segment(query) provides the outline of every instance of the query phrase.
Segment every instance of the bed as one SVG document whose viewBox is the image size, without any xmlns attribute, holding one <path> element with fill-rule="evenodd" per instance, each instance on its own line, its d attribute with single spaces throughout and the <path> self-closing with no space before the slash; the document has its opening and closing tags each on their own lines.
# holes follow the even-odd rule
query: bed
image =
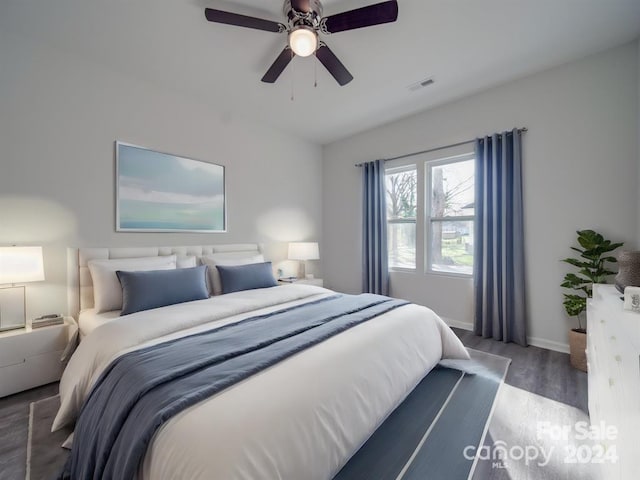
<svg viewBox="0 0 640 480">
<path fill-rule="evenodd" d="M 434 312 L 423 306 L 371 297 L 361 311 L 379 310 L 349 327 L 293 353 L 185 408 L 162 422 L 153 435 L 136 465 L 134 476 L 143 479 L 210 478 L 331 479 L 384 420 L 442 358 L 469 358 L 466 350 L 454 334 Z M 83 249 L 69 253 L 70 311 L 80 315 L 81 342 L 66 368 L 60 383 L 61 406 L 53 425 L 53 430 L 72 425 L 82 425 L 79 416 L 88 416 L 90 401 L 98 396 L 95 390 L 111 375 L 114 363 L 176 342 L 181 345 L 201 336 L 220 334 L 259 319 L 268 321 L 298 312 L 309 318 L 334 304 L 365 301 L 314 286 L 296 284 L 244 290 L 119 316 L 118 312 L 97 312 L 94 303 L 94 287 L 88 264 L 93 260 L 144 257 L 206 257 L 213 254 L 232 261 L 264 254 L 258 244 L 199 247 L 124 249 Z M 85 442 L 75 442 L 73 448 L 77 456 L 87 456 Z M 106 404 L 105 412 L 119 407 L 113 402 Z M 348 306 L 345 318 L 357 310 Z M 270 331 L 272 323 L 261 328 Z"/>
</svg>

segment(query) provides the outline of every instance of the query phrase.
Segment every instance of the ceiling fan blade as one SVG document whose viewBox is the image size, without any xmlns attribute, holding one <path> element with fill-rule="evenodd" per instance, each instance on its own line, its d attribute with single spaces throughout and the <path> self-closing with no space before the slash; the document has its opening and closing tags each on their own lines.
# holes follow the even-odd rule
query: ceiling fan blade
<svg viewBox="0 0 640 480">
<path fill-rule="evenodd" d="M 397 21 L 398 11 L 398 5 L 396 0 L 391 0 L 352 10 L 326 17 L 322 20 L 322 24 L 328 33 L 334 33 L 386 23 Z"/>
<path fill-rule="evenodd" d="M 316 52 L 316 56 L 318 59 L 338 82 L 341 87 L 352 81 L 353 77 L 331 50 L 323 43 Z"/>
<path fill-rule="evenodd" d="M 292 59 L 294 55 L 293 51 L 287 46 L 283 50 L 262 78 L 261 81 L 267 83 L 274 83 L 281 74 Z"/>
<path fill-rule="evenodd" d="M 237 26 L 279 33 L 286 30 L 286 26 L 280 23 L 268 20 L 253 17 L 214 9 L 206 8 L 205 11 L 205 15 L 208 21 L 213 22 Z"/>
</svg>

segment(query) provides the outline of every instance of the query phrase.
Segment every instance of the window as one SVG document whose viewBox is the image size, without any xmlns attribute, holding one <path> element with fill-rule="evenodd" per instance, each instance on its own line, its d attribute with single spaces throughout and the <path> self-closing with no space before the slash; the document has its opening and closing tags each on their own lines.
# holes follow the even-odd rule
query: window
<svg viewBox="0 0 640 480">
<path fill-rule="evenodd" d="M 427 262 L 429 271 L 473 275 L 473 245 L 475 169 L 473 156 L 462 156 L 426 163 L 429 206 L 427 223 L 428 235 Z"/>
<path fill-rule="evenodd" d="M 474 155 L 459 149 L 457 155 L 444 158 L 424 155 L 415 158 L 414 163 L 407 164 L 406 160 L 401 164 L 389 162 L 386 167 L 386 186 L 389 268 L 393 270 L 419 270 L 424 273 L 464 275 L 473 275 L 475 168 Z"/>
<path fill-rule="evenodd" d="M 417 170 L 415 164 L 407 167 L 386 168 L 386 189 L 387 217 L 389 263 L 389 268 L 416 269 L 416 225 L 417 203 Z"/>
</svg>

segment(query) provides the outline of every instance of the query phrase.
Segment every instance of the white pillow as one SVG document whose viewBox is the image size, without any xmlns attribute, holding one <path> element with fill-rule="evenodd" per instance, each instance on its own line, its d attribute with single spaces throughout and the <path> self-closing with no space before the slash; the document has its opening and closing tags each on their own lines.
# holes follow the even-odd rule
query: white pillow
<svg viewBox="0 0 640 480">
<path fill-rule="evenodd" d="M 229 266 L 240 265 L 244 265 L 256 263 L 262 263 L 265 261 L 263 255 L 250 252 L 243 253 L 239 252 L 236 256 L 230 256 L 230 253 L 211 254 L 200 258 L 202 264 L 208 266 L 209 286 L 212 295 L 220 295 L 222 291 L 220 276 L 218 271 L 215 265 Z"/>
<path fill-rule="evenodd" d="M 122 309 L 122 289 L 115 272 L 119 270 L 128 271 L 143 271 L 176 269 L 177 260 L 176 255 L 163 256 L 111 259 L 107 259 L 89 260 L 88 265 L 93 282 L 94 292 L 94 307 L 98 313 Z"/>
<path fill-rule="evenodd" d="M 192 268 L 197 266 L 197 260 L 196 256 L 190 255 L 186 255 L 188 256 L 178 256 L 177 259 L 177 268 Z"/>
</svg>

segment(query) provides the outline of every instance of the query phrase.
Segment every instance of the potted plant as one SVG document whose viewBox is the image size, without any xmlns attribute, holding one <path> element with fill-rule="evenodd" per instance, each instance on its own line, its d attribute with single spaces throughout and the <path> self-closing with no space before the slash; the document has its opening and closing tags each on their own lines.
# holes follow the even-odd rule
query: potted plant
<svg viewBox="0 0 640 480">
<path fill-rule="evenodd" d="M 583 329 L 581 318 L 587 310 L 587 299 L 592 297 L 593 283 L 607 283 L 607 277 L 617 273 L 607 268 L 609 263 L 616 263 L 616 258 L 608 254 L 623 245 L 623 243 L 613 243 L 609 240 L 605 240 L 602 235 L 592 230 L 577 231 L 579 247 L 570 247 L 580 254 L 580 258 L 566 258 L 561 260 L 579 269 L 577 273 L 567 273 L 561 286 L 576 293 L 565 293 L 563 304 L 568 315 L 578 319 L 578 328 L 574 328 L 569 332 L 570 358 L 572 366 L 587 372 L 586 353 L 586 322 Z"/>
</svg>

